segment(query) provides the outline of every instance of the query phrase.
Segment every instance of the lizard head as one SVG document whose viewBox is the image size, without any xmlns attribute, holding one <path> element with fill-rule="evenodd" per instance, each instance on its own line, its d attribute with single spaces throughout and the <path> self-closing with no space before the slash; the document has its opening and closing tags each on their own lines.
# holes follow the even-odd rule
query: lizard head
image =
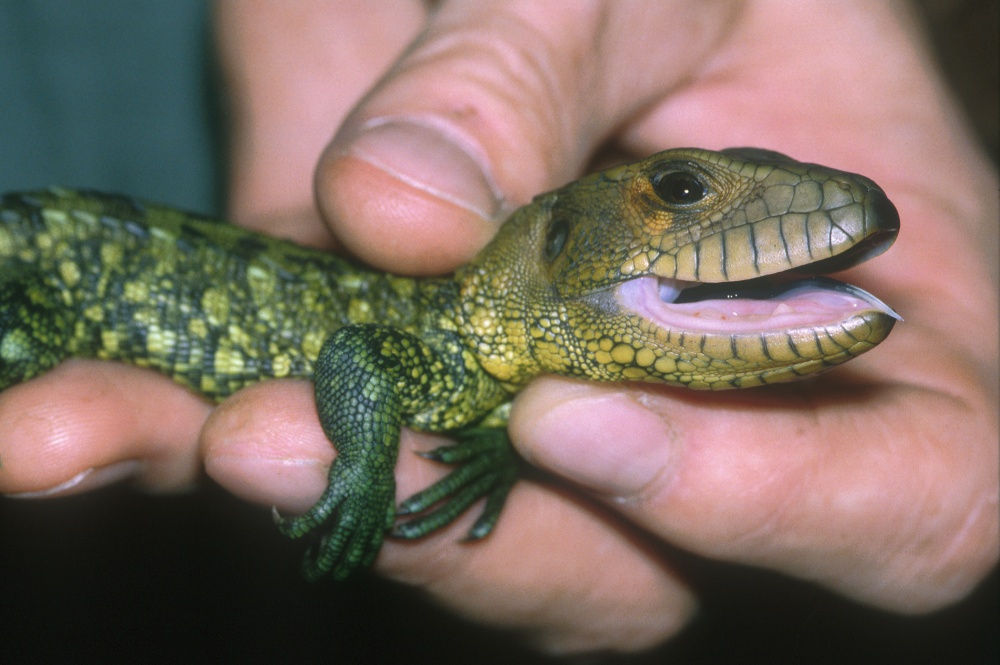
<svg viewBox="0 0 1000 665">
<path fill-rule="evenodd" d="M 651 380 L 704 388 L 742 387 L 789 380 L 820 371 L 867 351 L 887 337 L 899 315 L 863 290 L 819 275 L 842 270 L 882 253 L 892 244 L 899 230 L 899 215 L 882 190 L 867 178 L 747 147 L 715 152 L 692 149 L 670 150 L 589 176 L 540 197 L 513 216 L 498 237 L 473 265 L 490 264 L 493 274 L 512 273 L 514 279 L 502 286 L 524 324 L 523 334 L 539 372 L 554 372 L 604 380 Z"/>
</svg>

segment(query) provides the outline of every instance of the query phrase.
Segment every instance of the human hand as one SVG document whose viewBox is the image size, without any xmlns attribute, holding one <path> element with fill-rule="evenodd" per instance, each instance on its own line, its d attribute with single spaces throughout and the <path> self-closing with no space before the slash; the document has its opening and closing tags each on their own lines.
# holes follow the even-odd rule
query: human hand
<svg viewBox="0 0 1000 665">
<path fill-rule="evenodd" d="M 573 5 L 446 3 L 427 16 L 421 3 L 401 3 L 382 17 L 367 3 L 355 8 L 220 6 L 222 43 L 235 93 L 234 212 L 249 224 L 310 242 L 326 242 L 322 225 L 294 225 L 310 207 L 310 171 L 346 112 L 419 33 L 421 37 L 349 119 L 322 159 L 315 186 L 319 205 L 345 249 L 380 267 L 415 273 L 447 271 L 476 252 L 506 211 L 579 173 L 598 150 L 642 154 L 673 145 L 754 145 L 869 175 L 884 187 L 900 211 L 904 229 L 893 251 L 847 277 L 886 299 L 907 317 L 881 349 L 814 383 L 717 395 L 542 379 L 519 396 L 510 428 L 522 455 L 594 493 L 595 502 L 547 485 L 519 483 L 493 536 L 471 547 L 456 544 L 468 521 L 420 543 L 388 542 L 377 565 L 383 573 L 417 584 L 464 615 L 520 630 L 550 649 L 638 648 L 660 641 L 684 626 L 696 595 L 673 571 L 664 542 L 715 558 L 759 565 L 817 582 L 849 596 L 899 611 L 925 611 L 962 596 L 996 560 L 996 296 L 991 261 L 996 179 L 964 135 L 907 22 L 892 6 L 753 3 L 663 3 L 608 3 L 599 19 Z M 242 391 L 213 411 L 160 377 L 129 368 L 74 362 L 0 396 L 0 422 L 17 425 L 3 444 L 6 471 L 11 450 L 36 463 L 33 478 L 4 478 L 4 490 L 48 488 L 90 467 L 134 472 L 113 462 L 139 458 L 149 481 L 168 488 L 191 480 L 201 455 L 211 475 L 235 492 L 288 511 L 308 507 L 321 490 L 332 451 L 317 426 L 308 385 L 273 382 Z M 405 436 L 399 470 L 401 496 L 428 484 L 438 470 L 407 451 L 432 447 L 429 437 Z M 358 134 L 385 117 L 405 117 L 445 131 L 460 149 L 421 133 L 383 124 L 381 132 Z M 144 396 L 127 422 L 98 417 L 137 393 Z M 90 388 L 37 407 L 43 396 L 84 378 Z M 166 403 L 171 409 L 168 429 L 143 427 Z"/>
<path fill-rule="evenodd" d="M 413 272 L 445 272 L 479 248 L 504 210 L 576 175 L 601 147 L 639 155 L 673 145 L 755 145 L 870 175 L 886 189 L 901 211 L 904 228 L 894 251 L 850 275 L 903 311 L 907 320 L 881 349 L 824 379 L 792 388 L 709 395 L 640 386 L 596 386 L 552 378 L 537 382 L 519 397 L 511 429 L 527 459 L 591 490 L 636 530 L 546 488 L 521 484 L 493 541 L 476 547 L 480 571 L 460 547 L 427 558 L 454 564 L 444 582 L 410 548 L 391 544 L 381 561 L 386 570 L 421 583 L 454 602 L 470 612 L 469 578 L 496 622 L 506 613 L 493 598 L 497 588 L 511 589 L 509 561 L 517 561 L 518 589 L 549 610 L 532 618 L 543 640 L 578 646 L 582 635 L 602 634 L 596 617 L 630 615 L 653 621 L 640 640 L 659 639 L 684 622 L 693 593 L 671 575 L 669 560 L 627 541 L 639 532 L 713 558 L 755 564 L 812 580 L 854 598 L 899 611 L 930 610 L 961 596 L 996 559 L 995 290 L 982 240 L 994 215 L 993 175 L 967 141 L 906 16 L 894 5 L 839 7 L 766 3 L 699 6 L 696 12 L 667 4 L 607 8 L 601 23 L 581 12 L 528 12 L 508 3 L 505 9 L 444 5 L 418 43 L 347 120 L 323 157 L 316 182 L 319 205 L 349 251 L 380 267 Z M 599 563 L 593 553 L 623 541 L 626 547 Z M 437 128 L 455 143 L 428 138 L 427 128 Z M 617 572 L 600 588 L 595 570 Z M 601 598 L 591 616 L 579 600 Z M 426 544 L 449 548 L 448 536 Z M 414 119 L 415 127 L 386 121 Z"/>
</svg>

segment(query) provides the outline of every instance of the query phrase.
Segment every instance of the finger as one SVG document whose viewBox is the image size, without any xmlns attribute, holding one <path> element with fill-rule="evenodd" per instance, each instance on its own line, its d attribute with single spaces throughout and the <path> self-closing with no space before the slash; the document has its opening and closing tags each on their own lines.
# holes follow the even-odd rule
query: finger
<svg viewBox="0 0 1000 665">
<path fill-rule="evenodd" d="M 467 618 L 514 630 L 546 650 L 564 653 L 612 649 L 631 650 L 649 647 L 676 633 L 690 618 L 696 605 L 687 587 L 665 561 L 638 533 L 629 531 L 588 502 L 552 488 L 522 481 L 514 488 L 495 531 L 484 540 L 473 543 L 461 542 L 477 516 L 475 507 L 446 529 L 418 541 L 387 540 L 375 565 L 381 573 L 419 587 Z M 207 472 L 218 482 L 236 494 L 289 513 L 307 510 L 325 487 L 327 469 L 335 453 L 319 427 L 310 384 L 293 382 L 273 382 L 244 389 L 220 405 L 207 423 L 203 440 Z M 415 454 L 441 445 L 443 439 L 404 430 L 397 472 L 397 498 L 402 499 L 442 478 L 447 469 Z"/>
<path fill-rule="evenodd" d="M 593 151 L 619 125 L 685 77 L 724 30 L 735 5 L 726 2 L 688 3 L 673 0 L 659 3 L 487 2 L 444 2 L 431 17 L 428 27 L 352 114 L 325 153 L 317 173 L 317 196 L 321 211 L 334 226 L 337 237 L 356 255 L 378 267 L 413 273 L 445 272 L 466 260 L 492 236 L 497 222 L 537 193 L 562 183 L 578 173 Z"/>
<path fill-rule="evenodd" d="M 547 378 L 529 387 L 519 398 L 510 429 L 521 453 L 530 461 L 586 488 L 619 512 L 671 544 L 711 557 L 766 567 L 822 584 L 856 599 L 898 611 L 927 611 L 962 597 L 993 563 L 996 515 L 996 442 L 989 443 L 982 419 L 968 417 L 985 407 L 985 400 L 963 402 L 947 393 L 898 385 L 827 381 L 797 387 L 724 394 L 700 394 L 626 386 L 595 386 Z M 943 421 L 951 430 L 940 432 Z"/>
<path fill-rule="evenodd" d="M 5 433 L 0 440 L 0 492 L 30 497 L 55 496 L 84 491 L 130 476 L 148 488 L 159 491 L 186 489 L 199 474 L 198 433 L 211 407 L 205 401 L 154 372 L 108 363 L 76 360 L 67 362 L 38 378 L 0 392 L 0 429 Z"/>
<path fill-rule="evenodd" d="M 346 114 L 414 36 L 425 16 L 424 4 L 415 0 L 375 3 L 355 1 L 331 3 L 325 0 L 304 0 L 291 3 L 276 3 L 265 0 L 228 0 L 216 5 L 215 26 L 222 75 L 227 87 L 227 110 L 231 121 L 230 206 L 234 218 L 257 229 L 315 244 L 329 240 L 318 220 L 303 230 L 300 225 L 313 209 L 312 181 L 315 165 L 323 149 Z"/>
</svg>

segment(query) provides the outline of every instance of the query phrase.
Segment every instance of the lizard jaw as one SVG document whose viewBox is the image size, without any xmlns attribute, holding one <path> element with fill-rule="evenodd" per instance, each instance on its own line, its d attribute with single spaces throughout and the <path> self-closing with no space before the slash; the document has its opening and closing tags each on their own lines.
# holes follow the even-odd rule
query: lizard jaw
<svg viewBox="0 0 1000 665">
<path fill-rule="evenodd" d="M 876 311 L 901 321 L 900 316 L 878 298 L 857 287 L 824 277 L 797 280 L 778 287 L 746 282 L 727 285 L 700 286 L 696 283 L 647 276 L 625 281 L 616 288 L 615 300 L 626 310 L 671 331 L 699 334 L 750 334 L 825 327 L 842 323 L 866 311 Z M 705 299 L 697 299 L 699 290 Z"/>
</svg>

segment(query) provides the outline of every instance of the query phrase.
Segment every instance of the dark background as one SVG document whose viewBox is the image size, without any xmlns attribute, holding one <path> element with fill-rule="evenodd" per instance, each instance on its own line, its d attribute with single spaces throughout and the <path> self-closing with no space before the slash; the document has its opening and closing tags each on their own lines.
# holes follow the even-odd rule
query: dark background
<svg viewBox="0 0 1000 665">
<path fill-rule="evenodd" d="M 344 585 L 303 583 L 296 573 L 301 547 L 276 534 L 266 510 L 239 502 L 207 481 L 199 490 L 178 496 L 154 497 L 120 486 L 65 500 L 0 502 L 0 663 L 123 662 L 549 663 L 554 662 L 518 647 L 510 636 L 458 621 L 408 590 L 369 576 Z M 57 183 L 120 191 L 201 211 L 220 211 L 222 198 L 219 120 L 205 4 L 196 0 L 150 3 L 52 0 L 0 3 L 0 192 Z M 610 659 L 616 663 L 1000 663 L 996 572 L 965 602 L 928 616 L 902 617 L 860 606 L 804 584 L 769 573 L 690 558 L 684 563 L 703 600 L 701 615 L 682 635 L 651 654 Z M 990 0 L 924 0 L 920 4 L 948 77 L 995 163 L 998 156 L 998 3 Z"/>
</svg>

